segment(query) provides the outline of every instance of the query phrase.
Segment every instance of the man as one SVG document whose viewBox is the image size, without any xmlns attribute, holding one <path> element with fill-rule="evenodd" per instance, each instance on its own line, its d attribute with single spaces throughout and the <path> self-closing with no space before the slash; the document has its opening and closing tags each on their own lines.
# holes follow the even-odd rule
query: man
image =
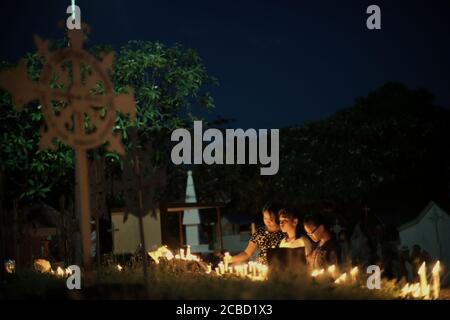
<svg viewBox="0 0 450 320">
<path fill-rule="evenodd" d="M 333 238 L 331 232 L 325 224 L 321 216 L 315 216 L 312 215 L 305 217 L 303 224 L 307 234 L 317 245 L 307 258 L 309 266 L 313 269 L 321 269 L 333 265 L 338 265 L 340 262 L 339 256 L 340 258 L 339 249 L 337 243 Z"/>
</svg>

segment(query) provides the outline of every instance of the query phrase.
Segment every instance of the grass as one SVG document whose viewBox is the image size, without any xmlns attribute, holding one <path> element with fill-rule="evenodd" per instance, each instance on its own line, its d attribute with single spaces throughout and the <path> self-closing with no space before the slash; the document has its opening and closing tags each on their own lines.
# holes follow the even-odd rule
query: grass
<svg viewBox="0 0 450 320">
<path fill-rule="evenodd" d="M 265 299 L 269 300 L 316 299 L 396 299 L 398 291 L 394 284 L 385 282 L 383 286 L 384 290 L 371 290 L 357 286 L 337 286 L 328 282 L 316 282 L 308 275 L 302 274 L 290 276 L 283 274 L 263 282 L 256 282 L 240 279 L 234 276 L 219 277 L 195 271 L 188 267 L 169 267 L 161 265 L 152 265 L 149 269 L 148 290 L 145 288 L 142 267 L 128 267 L 120 272 L 113 267 L 106 267 L 97 272 L 97 283 L 92 287 L 79 290 L 66 290 L 65 280 L 48 274 L 41 274 L 31 271 L 9 276 L 0 293 L 0 299 L 85 299 L 92 300 L 115 299 L 196 299 L 216 299 L 220 300 L 227 299 Z"/>
</svg>

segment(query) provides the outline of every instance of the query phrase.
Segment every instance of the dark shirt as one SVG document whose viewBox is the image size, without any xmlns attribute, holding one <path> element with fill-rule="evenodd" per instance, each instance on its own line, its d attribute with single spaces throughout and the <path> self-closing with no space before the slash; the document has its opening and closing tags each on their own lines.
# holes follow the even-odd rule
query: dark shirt
<svg viewBox="0 0 450 320">
<path fill-rule="evenodd" d="M 320 269 L 324 268 L 325 269 L 330 266 L 339 264 L 339 250 L 337 242 L 333 239 L 330 239 L 321 246 L 316 246 L 311 255 L 311 267 L 314 269 Z"/>
<path fill-rule="evenodd" d="M 256 244 L 260 250 L 259 256 L 257 261 L 261 263 L 267 264 L 267 250 L 270 248 L 277 248 L 282 240 L 285 236 L 283 232 L 280 231 L 272 232 L 267 231 L 265 227 L 259 227 L 256 231 L 251 237 L 250 241 Z"/>
</svg>

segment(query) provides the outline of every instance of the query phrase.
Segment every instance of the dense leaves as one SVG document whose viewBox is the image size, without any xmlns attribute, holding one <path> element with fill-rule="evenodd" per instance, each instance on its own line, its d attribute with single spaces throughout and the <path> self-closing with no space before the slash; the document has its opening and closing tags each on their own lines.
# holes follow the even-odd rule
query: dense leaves
<svg viewBox="0 0 450 320">
<path fill-rule="evenodd" d="M 434 106 L 432 96 L 426 90 L 411 90 L 401 84 L 388 83 L 365 97 L 357 100 L 353 106 L 342 110 L 327 119 L 280 130 L 280 170 L 276 176 L 260 176 L 258 166 L 213 167 L 209 166 L 198 167 L 196 177 L 197 187 L 206 198 L 225 191 L 227 197 L 233 200 L 231 209 L 244 213 L 256 213 L 267 200 L 277 200 L 303 209 L 304 213 L 310 211 L 358 216 L 363 206 L 368 205 L 372 207 L 394 206 L 402 203 L 423 205 L 430 200 L 449 202 L 450 154 L 445 142 L 450 136 L 450 111 Z"/>
<path fill-rule="evenodd" d="M 133 88 L 137 103 L 137 122 L 132 122 L 122 114 L 117 117 L 115 128 L 122 134 L 128 150 L 134 146 L 129 142 L 128 133 L 132 128 L 137 129 L 143 140 L 153 136 L 167 142 L 167 133 L 174 128 L 184 125 L 193 118 L 190 109 L 198 105 L 208 108 L 213 108 L 213 99 L 204 87 L 216 83 L 214 78 L 210 77 L 196 52 L 191 49 L 186 49 L 179 45 L 168 47 L 160 43 L 146 42 L 131 42 L 121 48 L 114 62 L 113 82 L 118 93 L 125 92 L 128 85 Z M 20 199 L 23 203 L 46 199 L 50 202 L 63 192 L 73 197 L 74 183 L 73 167 L 74 169 L 73 151 L 59 143 L 57 151 L 40 151 L 38 147 L 41 127 L 44 123 L 37 101 L 32 103 L 19 114 L 12 105 L 10 94 L 0 91 L 0 125 L 1 129 L 0 140 L 0 166 L 7 185 L 5 199 Z M 35 54 L 26 55 L 29 71 L 29 78 L 34 81 L 38 81 L 42 64 Z M 98 154 L 106 155 L 111 166 L 117 165 L 121 160 L 116 153 L 107 153 L 103 147 Z M 112 48 L 108 46 L 96 46 L 92 51 L 100 58 Z M 162 158 L 167 154 L 167 143 L 156 146 L 157 157 Z M 10 67 L 4 64 L 3 68 Z"/>
</svg>

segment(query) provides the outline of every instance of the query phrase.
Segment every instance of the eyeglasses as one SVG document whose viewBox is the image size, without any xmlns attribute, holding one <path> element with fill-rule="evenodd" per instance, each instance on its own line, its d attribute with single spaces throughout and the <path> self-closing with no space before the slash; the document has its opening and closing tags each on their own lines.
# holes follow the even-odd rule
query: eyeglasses
<svg viewBox="0 0 450 320">
<path fill-rule="evenodd" d="M 321 227 L 319 226 L 317 226 L 314 230 L 309 233 L 306 234 L 310 237 L 313 236 L 316 231 Z"/>
</svg>

